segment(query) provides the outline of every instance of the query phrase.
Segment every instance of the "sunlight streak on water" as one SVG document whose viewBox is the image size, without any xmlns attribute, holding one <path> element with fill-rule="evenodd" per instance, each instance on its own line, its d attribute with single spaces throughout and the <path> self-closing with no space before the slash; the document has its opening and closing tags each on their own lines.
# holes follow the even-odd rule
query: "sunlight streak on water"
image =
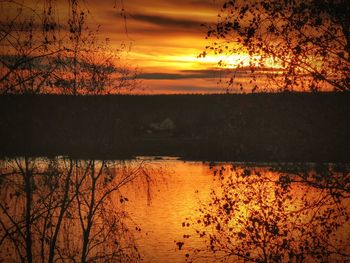
<svg viewBox="0 0 350 263">
<path fill-rule="evenodd" d="M 175 157 L 153 157 L 141 156 L 127 161 L 72 160 L 64 157 L 53 159 L 37 158 L 6 160 L 0 162 L 1 211 L 0 217 L 3 228 L 13 220 L 18 221 L 18 226 L 22 227 L 25 207 L 25 169 L 32 178 L 33 209 L 32 214 L 36 216 L 32 224 L 33 240 L 36 227 L 42 226 L 42 220 L 50 220 L 56 225 L 56 216 L 51 217 L 50 213 L 43 218 L 34 210 L 38 208 L 45 212 L 46 206 L 50 204 L 45 196 L 53 196 L 53 204 L 60 204 L 64 191 L 64 182 L 71 171 L 71 204 L 64 218 L 64 226 L 67 232 L 61 235 L 57 245 L 66 245 L 66 238 L 79 249 L 80 245 L 81 229 L 78 218 L 83 221 L 87 219 L 91 192 L 91 180 L 95 177 L 98 183 L 93 198 L 101 198 L 112 186 L 116 189 L 103 203 L 92 231 L 101 231 L 112 222 L 119 222 L 113 230 L 115 240 L 112 245 L 118 248 L 120 242 L 131 245 L 135 241 L 144 262 L 184 262 L 186 253 L 190 259 L 199 262 L 234 261 L 243 262 L 243 259 L 254 259 L 269 258 L 273 261 L 293 259 L 298 258 L 308 262 L 319 260 L 350 260 L 350 227 L 349 223 L 350 207 L 350 174 L 348 165 L 326 164 L 276 164 L 200 162 L 185 161 Z M 1 246 L 8 249 L 5 254 L 0 253 L 0 258 L 11 258 L 16 252 L 11 250 L 11 240 L 6 241 L 7 232 L 2 231 L 1 236 Z M 102 243 L 101 249 L 90 250 L 94 253 L 105 252 L 108 243 Z M 77 192 L 73 191 L 79 177 L 84 180 Z M 12 238 L 18 234 L 14 227 L 10 227 Z M 34 244 L 36 257 L 39 257 L 40 248 Z M 72 257 L 79 257 L 79 250 L 71 252 Z M 128 255 L 133 256 L 135 251 L 131 250 Z M 59 210 L 54 208 L 54 213 L 59 214 Z M 76 201 L 75 195 L 81 196 Z M 48 225 L 47 231 L 53 227 Z"/>
</svg>

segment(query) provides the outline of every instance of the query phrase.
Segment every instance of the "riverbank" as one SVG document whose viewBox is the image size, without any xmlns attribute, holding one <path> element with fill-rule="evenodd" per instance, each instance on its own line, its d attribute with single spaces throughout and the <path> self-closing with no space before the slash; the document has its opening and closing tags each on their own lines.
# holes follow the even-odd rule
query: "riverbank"
<svg viewBox="0 0 350 263">
<path fill-rule="evenodd" d="M 348 137 L 350 126 L 350 98 L 349 94 L 331 93 L 281 93 L 275 94 L 224 95 L 168 95 L 146 96 L 67 96 L 43 95 L 29 96 L 25 95 L 0 96 L 1 119 L 0 124 L 0 153 L 1 157 L 20 156 L 44 156 L 67 155 L 82 158 L 121 159 L 139 155 L 154 155 L 177 156 L 193 160 L 251 161 L 272 162 L 350 162 L 350 141 Z"/>
</svg>

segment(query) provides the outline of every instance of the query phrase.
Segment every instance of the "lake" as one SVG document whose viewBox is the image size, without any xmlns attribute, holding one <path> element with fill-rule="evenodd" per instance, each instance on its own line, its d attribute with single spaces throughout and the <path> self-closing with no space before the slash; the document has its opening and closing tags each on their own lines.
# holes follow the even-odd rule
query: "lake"
<svg viewBox="0 0 350 263">
<path fill-rule="evenodd" d="M 293 261 L 297 262 L 342 261 L 350 260 L 350 226 L 349 222 L 350 204 L 350 170 L 347 164 L 252 163 L 187 161 L 171 157 L 138 157 L 132 160 L 116 161 L 76 160 L 65 157 L 49 158 L 25 158 L 1 160 L 1 244 L 0 258 L 4 261 L 27 261 L 29 256 L 36 262 L 46 262 L 50 256 L 58 261 L 133 262 L 140 259 L 144 262 L 183 262 L 187 261 L 208 262 L 242 262 L 246 261 L 277 262 Z"/>
</svg>

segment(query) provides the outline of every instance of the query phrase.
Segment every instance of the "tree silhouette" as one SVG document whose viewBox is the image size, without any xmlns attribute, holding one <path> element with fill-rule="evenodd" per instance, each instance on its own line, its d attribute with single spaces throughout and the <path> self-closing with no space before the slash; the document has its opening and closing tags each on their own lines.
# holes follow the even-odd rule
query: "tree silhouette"
<svg viewBox="0 0 350 263">
<path fill-rule="evenodd" d="M 223 166 L 212 170 L 220 186 L 212 191 L 210 201 L 200 205 L 198 217 L 186 220 L 183 225 L 193 229 L 196 236 L 205 241 L 207 247 L 189 249 L 187 256 L 193 262 L 210 253 L 223 262 L 233 261 L 242 262 L 307 262 L 311 261 L 320 262 L 327 262 L 338 259 L 347 260 L 350 256 L 350 241 L 347 235 L 343 236 L 342 232 L 349 232 L 349 210 L 348 203 L 350 195 L 349 180 L 349 172 L 343 172 L 327 167 L 313 169 L 299 173 L 284 172 L 277 176 L 269 170 L 255 168 Z M 186 238 L 181 244 L 186 249 Z M 191 239 L 192 233 L 184 236 Z"/>
<path fill-rule="evenodd" d="M 2 1 L 1 5 L 3 17 L 0 22 L 0 40 L 1 44 L 0 69 L 1 74 L 0 81 L 0 93 L 40 93 L 43 89 L 48 84 L 49 78 L 55 69 L 55 67 L 50 59 L 56 55 L 61 51 L 55 32 L 58 25 L 51 19 L 52 15 L 51 10 L 49 13 L 44 7 L 44 15 L 41 14 L 39 10 L 35 10 L 25 4 L 14 1 Z"/>
<path fill-rule="evenodd" d="M 98 94 L 115 93 L 124 90 L 133 89 L 136 77 L 136 72 L 122 64 L 121 58 L 124 47 L 122 45 L 119 50 L 112 47 L 108 38 L 103 41 L 98 40 L 99 27 L 94 31 L 88 28 L 87 21 L 89 11 L 82 8 L 78 0 L 71 0 L 70 5 L 69 18 L 67 22 L 68 31 L 67 37 L 63 42 L 64 50 L 54 62 L 58 65 L 59 73 L 55 75 L 55 79 L 52 85 L 59 88 L 63 89 L 66 93 L 75 95 L 80 94 Z"/>
<path fill-rule="evenodd" d="M 148 188 L 150 180 L 143 163 L 131 163 L 63 158 L 38 159 L 25 157 L 1 161 L 0 185 L 1 189 L 0 201 L 0 259 L 7 262 L 63 262 L 67 261 L 78 262 L 133 262 L 141 260 L 134 239 L 128 214 L 124 211 L 124 206 L 128 199 L 119 192 L 127 184 L 147 181 Z"/>
<path fill-rule="evenodd" d="M 224 3 L 219 13 L 219 22 L 207 32 L 207 37 L 215 41 L 200 55 L 204 56 L 213 50 L 215 54 L 246 54 L 251 57 L 246 61 L 241 60 L 236 67 L 240 68 L 249 69 L 252 74 L 251 81 L 256 82 L 250 85 L 257 89 L 277 89 L 282 91 L 301 90 L 307 90 L 314 91 L 323 90 L 350 91 L 350 16 L 350 3 L 346 0 L 309 0 L 303 1 L 255 0 L 251 1 L 237 0 L 229 0 Z M 264 71 L 268 81 L 260 84 L 255 80 L 259 69 Z M 235 83 L 234 77 L 229 82 L 230 86 Z"/>
<path fill-rule="evenodd" d="M 101 40 L 99 36 L 99 28 L 89 29 L 89 17 L 90 11 L 83 7 L 79 0 L 68 0 L 68 14 L 57 14 L 58 10 L 62 4 L 47 0 L 34 9 L 29 5 L 10 0 L 2 2 L 2 12 L 8 16 L 0 21 L 0 40 L 1 44 L 0 65 L 0 92 L 4 94 L 9 93 L 55 93 L 76 95 L 81 94 L 100 94 L 115 93 L 134 88 L 136 72 L 121 61 L 125 47 L 113 48 L 108 39 Z M 61 16 L 67 19 L 60 20 Z"/>
</svg>

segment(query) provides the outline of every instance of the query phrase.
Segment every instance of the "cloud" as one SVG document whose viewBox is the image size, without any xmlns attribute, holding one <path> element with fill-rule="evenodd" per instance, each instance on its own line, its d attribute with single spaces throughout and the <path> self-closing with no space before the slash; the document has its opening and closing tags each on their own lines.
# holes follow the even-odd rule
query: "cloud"
<svg viewBox="0 0 350 263">
<path fill-rule="evenodd" d="M 217 91 L 216 84 L 219 79 L 227 77 L 227 71 L 213 69 L 213 63 L 206 63 L 194 59 L 204 48 L 208 44 L 205 38 L 207 29 L 200 24 L 212 25 L 216 23 L 218 9 L 222 6 L 221 2 L 226 0 L 182 0 L 172 1 L 168 0 L 156 1 L 136 0 L 124 1 L 123 5 L 126 21 L 121 14 L 121 4 L 114 8 L 115 0 L 86 0 L 82 5 L 92 11 L 87 21 L 89 28 L 94 29 L 101 24 L 100 39 L 109 38 L 113 47 L 119 48 L 120 43 L 132 43 L 132 47 L 123 58 L 127 59 L 126 64 L 137 65 L 142 73 L 138 75 L 142 83 L 149 83 L 150 91 L 154 90 L 159 92 L 163 89 L 176 92 L 194 92 L 197 88 L 199 92 L 212 91 L 208 86 L 213 85 L 213 90 Z M 57 6 L 61 21 L 65 21 L 68 9 L 64 1 L 58 1 Z M 29 0 L 25 2 L 36 5 L 37 1 Z M 245 73 L 235 72 L 240 76 Z"/>
<path fill-rule="evenodd" d="M 154 9 L 154 8 L 165 7 L 169 9 L 183 10 L 190 9 L 194 11 L 192 12 L 196 12 L 199 8 L 201 10 L 205 9 L 218 11 L 216 10 L 221 7 L 225 0 L 182 0 L 172 1 L 168 0 L 158 1 L 138 0 L 134 0 L 132 1 L 128 1 L 126 4 L 126 8 L 130 7 L 131 8 L 135 7 L 140 6 L 143 8 L 147 8 L 148 7 Z"/>
<path fill-rule="evenodd" d="M 241 68 L 239 69 L 221 69 L 223 70 L 218 69 L 198 70 L 182 70 L 175 73 L 164 73 L 160 72 L 148 73 L 142 73 L 138 75 L 138 79 L 153 80 L 169 80 L 192 79 L 206 79 L 221 78 L 230 77 L 230 74 L 234 73 L 236 75 L 244 78 L 251 77 L 252 74 L 250 70 L 246 68 Z M 262 76 L 268 73 L 280 72 L 280 70 L 269 68 L 263 68 L 255 70 L 254 76 Z"/>
<path fill-rule="evenodd" d="M 198 39 L 198 38 L 205 39 L 207 28 L 201 24 L 209 24 L 206 18 L 198 16 L 194 16 L 175 14 L 162 14 L 155 12 L 148 12 L 136 11 L 138 12 L 129 13 L 126 20 L 126 26 L 128 33 L 133 37 L 144 39 L 150 37 L 160 39 L 169 38 L 173 38 L 178 36 L 185 37 L 191 36 Z M 112 32 L 112 31 L 121 33 L 125 28 L 119 26 L 125 23 L 120 20 L 120 15 L 113 11 L 108 11 L 104 20 L 102 29 Z M 119 22 L 113 23 L 107 23 L 108 19 L 112 19 Z"/>
<path fill-rule="evenodd" d="M 205 94 L 210 93 L 214 94 L 223 93 L 227 90 L 213 86 L 203 87 L 202 85 L 201 87 L 195 86 L 169 86 L 167 87 L 152 87 L 151 89 L 147 89 L 147 88 L 144 90 L 146 93 L 151 92 L 149 93 L 162 94 Z"/>
<path fill-rule="evenodd" d="M 207 78 L 216 78 L 220 76 L 220 72 L 217 70 L 182 70 L 184 71 L 180 71 L 177 73 L 163 73 L 159 72 L 153 73 L 142 73 L 138 75 L 138 79 L 142 79 L 161 80 L 159 79 L 168 80 L 185 79 L 189 79 L 202 78 L 200 79 Z"/>
<path fill-rule="evenodd" d="M 198 30 L 201 26 L 202 23 L 200 21 L 187 19 L 170 17 L 153 15 L 139 14 L 136 14 L 132 15 L 132 18 L 138 21 L 145 22 L 162 27 L 165 27 L 169 29 L 169 27 L 174 28 L 182 28 L 187 30 L 189 29 L 193 29 Z"/>
</svg>

